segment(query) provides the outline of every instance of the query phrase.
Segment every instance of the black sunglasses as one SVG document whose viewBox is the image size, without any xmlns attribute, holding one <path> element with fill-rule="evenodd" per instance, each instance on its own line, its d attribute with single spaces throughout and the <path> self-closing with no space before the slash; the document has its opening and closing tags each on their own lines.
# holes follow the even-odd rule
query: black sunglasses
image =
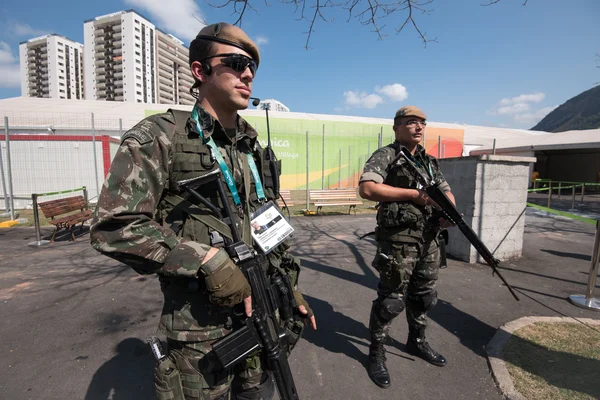
<svg viewBox="0 0 600 400">
<path fill-rule="evenodd" d="M 254 78 L 258 66 L 255 60 L 242 54 L 236 53 L 225 53 L 223 54 L 219 54 L 207 57 L 201 61 L 204 61 L 213 58 L 219 57 L 223 57 L 221 60 L 221 64 L 239 73 L 244 72 L 246 68 L 249 68 Z"/>
</svg>

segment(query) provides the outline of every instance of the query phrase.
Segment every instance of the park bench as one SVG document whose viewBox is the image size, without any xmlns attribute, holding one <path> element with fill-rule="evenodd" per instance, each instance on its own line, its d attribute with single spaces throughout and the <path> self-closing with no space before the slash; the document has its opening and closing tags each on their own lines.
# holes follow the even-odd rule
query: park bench
<svg viewBox="0 0 600 400">
<path fill-rule="evenodd" d="M 331 206 L 349 206 L 348 213 L 349 215 L 353 208 L 356 215 L 356 205 L 362 205 L 362 201 L 358 199 L 356 189 L 335 189 L 331 190 L 309 190 L 309 196 L 310 202 L 312 202 L 317 209 L 317 215 L 320 209 L 322 212 L 322 207 Z"/>
<path fill-rule="evenodd" d="M 280 190 L 280 196 L 277 200 L 277 205 L 281 208 L 291 207 L 294 206 L 293 200 L 291 198 L 291 194 L 290 190 Z"/>
<path fill-rule="evenodd" d="M 49 223 L 53 224 L 56 228 L 50 241 L 54 241 L 56 233 L 61 229 L 69 229 L 73 240 L 76 241 L 73 231 L 74 226 L 81 222 L 80 231 L 84 222 L 92 218 L 93 211 L 88 209 L 88 205 L 83 196 L 75 196 L 66 198 L 54 200 L 38 203 L 39 206 Z"/>
</svg>

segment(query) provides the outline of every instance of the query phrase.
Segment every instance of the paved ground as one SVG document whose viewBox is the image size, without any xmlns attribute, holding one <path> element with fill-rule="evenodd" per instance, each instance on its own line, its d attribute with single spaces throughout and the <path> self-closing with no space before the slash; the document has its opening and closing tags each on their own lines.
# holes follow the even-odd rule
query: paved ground
<svg viewBox="0 0 600 400">
<path fill-rule="evenodd" d="M 575 307 L 565 300 L 568 295 L 584 293 L 594 237 L 594 226 L 527 213 L 524 257 L 509 264 L 503 273 L 519 292 L 522 300 L 517 303 L 486 266 L 453 261 L 440 275 L 438 305 L 430 314 L 429 341 L 448 358 L 449 364 L 442 369 L 406 354 L 404 344 L 408 330 L 403 315 L 392 326 L 388 357 L 394 386 L 385 391 L 371 383 L 364 369 L 368 350 L 368 315 L 377 282 L 376 272 L 369 266 L 376 248 L 371 240 L 358 240 L 359 236 L 373 229 L 373 216 L 326 216 L 295 218 L 294 250 L 304 261 L 301 284 L 317 316 L 319 331 L 307 333 L 292 355 L 291 364 L 302 399 L 502 399 L 491 375 L 484 347 L 501 325 L 523 316 L 561 316 L 599 318 L 600 314 Z M 153 361 L 144 340 L 155 330 L 162 303 L 158 284 L 154 277 L 140 276 L 128 268 L 95 252 L 89 245 L 87 234 L 75 243 L 64 241 L 40 248 L 27 247 L 36 238 L 32 228 L 14 227 L 0 230 L 0 317 L 2 322 L 0 346 L 0 399 L 12 400 L 37 399 L 153 399 L 152 378 Z"/>
</svg>

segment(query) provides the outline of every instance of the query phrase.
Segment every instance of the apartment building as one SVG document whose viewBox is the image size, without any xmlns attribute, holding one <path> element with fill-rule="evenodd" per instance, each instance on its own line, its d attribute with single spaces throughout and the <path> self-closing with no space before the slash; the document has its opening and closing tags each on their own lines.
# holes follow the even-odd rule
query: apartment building
<svg viewBox="0 0 600 400">
<path fill-rule="evenodd" d="M 157 60 L 156 64 L 158 67 L 156 74 L 158 93 L 158 103 L 163 104 L 179 104 L 190 105 L 194 104 L 195 100 L 190 94 L 189 90 L 192 86 L 194 81 L 190 71 L 188 58 L 189 56 L 189 50 L 184 43 L 172 35 L 163 32 L 157 28 L 156 33 L 157 50 L 156 48 Z"/>
<path fill-rule="evenodd" d="M 133 10 L 127 10 L 94 18 L 84 22 L 84 68 L 86 72 L 85 89 L 87 99 L 113 101 L 128 101 L 142 103 L 156 103 L 157 96 L 156 79 L 155 34 L 156 28 L 151 22 Z"/>
<path fill-rule="evenodd" d="M 36 97 L 66 99 L 84 99 L 83 58 L 83 45 L 56 34 L 49 34 L 20 43 L 19 49 L 20 57 L 21 93 L 23 97 Z"/>
<path fill-rule="evenodd" d="M 262 100 L 262 98 L 257 109 L 261 109 L 263 110 L 268 109 L 272 111 L 290 112 L 289 108 L 279 101 L 275 99 L 266 99 Z"/>
</svg>

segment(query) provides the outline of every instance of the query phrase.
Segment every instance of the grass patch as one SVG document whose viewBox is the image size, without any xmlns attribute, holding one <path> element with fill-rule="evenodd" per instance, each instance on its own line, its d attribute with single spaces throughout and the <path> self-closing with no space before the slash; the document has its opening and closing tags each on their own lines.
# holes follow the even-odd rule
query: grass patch
<svg viewBox="0 0 600 400">
<path fill-rule="evenodd" d="M 517 391 L 530 400 L 538 399 L 549 400 L 577 400 L 600 399 L 600 330 L 596 327 L 592 327 L 577 323 L 535 323 L 515 331 L 503 351 L 503 357 Z"/>
</svg>

